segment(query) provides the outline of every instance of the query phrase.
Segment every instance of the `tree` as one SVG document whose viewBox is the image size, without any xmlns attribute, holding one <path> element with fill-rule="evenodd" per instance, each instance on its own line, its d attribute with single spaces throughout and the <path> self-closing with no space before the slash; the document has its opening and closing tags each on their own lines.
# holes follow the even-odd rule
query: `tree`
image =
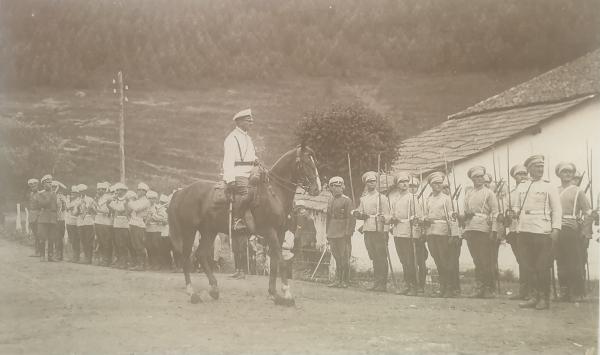
<svg viewBox="0 0 600 355">
<path fill-rule="evenodd" d="M 348 169 L 348 153 L 351 159 L 353 186 L 356 194 L 362 190 L 362 183 L 360 179 L 363 173 L 369 170 L 377 171 L 378 155 L 381 155 L 381 167 L 383 171 L 395 159 L 401 138 L 393 122 L 389 119 L 359 104 L 355 103 L 348 105 L 337 104 L 324 111 L 314 111 L 306 114 L 300 122 L 295 133 L 297 140 L 315 150 L 318 166 L 322 176 L 330 177 L 335 176 L 343 177 L 348 188 L 350 187 Z"/>
</svg>

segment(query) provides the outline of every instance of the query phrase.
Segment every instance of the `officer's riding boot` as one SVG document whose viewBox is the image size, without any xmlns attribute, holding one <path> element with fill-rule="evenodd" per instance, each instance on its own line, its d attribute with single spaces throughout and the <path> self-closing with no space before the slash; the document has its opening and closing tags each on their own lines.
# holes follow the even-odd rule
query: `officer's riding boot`
<svg viewBox="0 0 600 355">
<path fill-rule="evenodd" d="M 531 297 L 528 301 L 520 303 L 519 302 L 519 307 L 522 308 L 536 308 L 537 305 L 540 301 L 540 296 L 538 292 L 537 291 L 533 291 Z"/>
</svg>

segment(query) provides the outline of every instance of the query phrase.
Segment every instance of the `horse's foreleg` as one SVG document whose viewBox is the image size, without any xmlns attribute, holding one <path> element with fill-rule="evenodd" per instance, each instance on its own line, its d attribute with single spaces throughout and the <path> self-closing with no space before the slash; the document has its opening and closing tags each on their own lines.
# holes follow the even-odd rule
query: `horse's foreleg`
<svg viewBox="0 0 600 355">
<path fill-rule="evenodd" d="M 192 285 L 191 280 L 190 274 L 192 267 L 191 261 L 192 253 L 192 248 L 194 241 L 195 233 L 185 233 L 182 235 L 183 239 L 182 258 L 183 256 L 183 271 L 185 279 L 186 285 L 186 291 L 191 298 L 191 303 L 196 303 L 200 302 L 200 297 L 196 294 Z"/>
<path fill-rule="evenodd" d="M 200 242 L 198 247 L 200 263 L 209 281 L 211 288 L 209 295 L 214 299 L 219 299 L 219 291 L 216 278 L 215 277 L 212 268 L 212 254 L 214 246 L 214 241 L 217 234 L 211 233 L 206 232 L 201 234 Z"/>
</svg>

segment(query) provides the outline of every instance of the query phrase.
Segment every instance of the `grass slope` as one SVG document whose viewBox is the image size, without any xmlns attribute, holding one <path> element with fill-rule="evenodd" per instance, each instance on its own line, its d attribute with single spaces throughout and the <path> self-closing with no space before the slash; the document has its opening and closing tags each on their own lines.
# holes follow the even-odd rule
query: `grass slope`
<svg viewBox="0 0 600 355">
<path fill-rule="evenodd" d="M 526 72 L 417 75 L 403 75 L 395 73 L 376 73 L 367 78 L 343 80 L 324 78 L 296 78 L 271 82 L 246 82 L 205 84 L 193 91 L 129 89 L 126 113 L 126 160 L 127 178 L 130 183 L 143 179 L 156 189 L 164 191 L 200 179 L 216 179 L 219 173 L 223 139 L 232 128 L 231 116 L 237 111 L 250 106 L 257 117 L 252 133 L 260 158 L 269 164 L 294 144 L 293 129 L 306 111 L 328 107 L 332 103 L 361 101 L 367 106 L 399 122 L 404 137 L 415 134 L 445 120 L 447 116 L 498 92 L 530 78 L 538 73 Z M 92 185 L 99 180 L 116 181 L 119 174 L 118 145 L 119 102 L 108 86 L 105 90 L 86 91 L 85 96 L 77 95 L 75 90 L 58 90 L 42 88 L 26 92 L 6 92 L 0 95 L 0 119 L 17 119 L 46 126 L 49 132 L 65 140 L 64 153 L 76 164 L 72 173 L 56 172 L 60 180 L 68 184 L 81 182 Z"/>
</svg>

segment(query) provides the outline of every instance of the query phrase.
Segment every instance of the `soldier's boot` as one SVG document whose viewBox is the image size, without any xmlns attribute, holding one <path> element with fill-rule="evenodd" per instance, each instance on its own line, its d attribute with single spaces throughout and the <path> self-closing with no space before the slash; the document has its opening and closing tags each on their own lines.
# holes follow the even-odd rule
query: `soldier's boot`
<svg viewBox="0 0 600 355">
<path fill-rule="evenodd" d="M 418 293 L 416 285 L 410 283 L 408 292 L 405 294 L 408 296 L 417 296 Z"/>
<path fill-rule="evenodd" d="M 531 298 L 527 301 L 525 302 L 519 303 L 519 308 L 536 308 L 536 307 L 540 300 L 540 295 L 536 292 L 535 291 Z"/>
<path fill-rule="evenodd" d="M 241 279 L 245 279 L 246 277 L 246 273 L 242 270 L 240 270 L 238 276 L 235 278 L 239 280 Z"/>
<path fill-rule="evenodd" d="M 238 269 L 236 269 L 236 271 L 234 273 L 229 275 L 228 277 L 232 279 L 236 279 L 238 278 L 240 274 L 240 270 Z"/>
<path fill-rule="evenodd" d="M 548 295 L 544 295 L 544 297 L 538 303 L 535 308 L 537 310 L 546 310 L 550 308 L 550 300 L 549 293 Z"/>
</svg>

